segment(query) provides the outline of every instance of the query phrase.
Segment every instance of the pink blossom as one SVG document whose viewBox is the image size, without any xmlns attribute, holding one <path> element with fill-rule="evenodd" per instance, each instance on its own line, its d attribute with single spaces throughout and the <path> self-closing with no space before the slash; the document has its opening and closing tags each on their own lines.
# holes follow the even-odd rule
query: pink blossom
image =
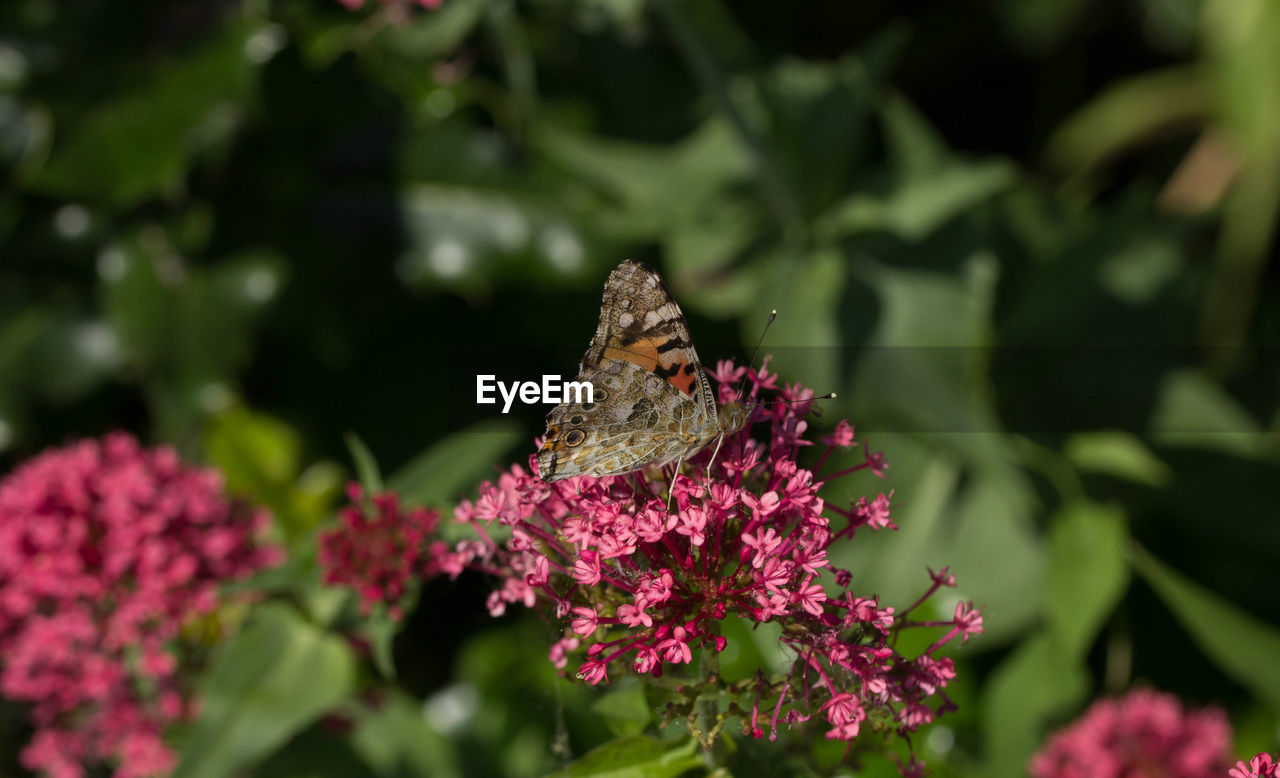
<svg viewBox="0 0 1280 778">
<path fill-rule="evenodd" d="M 577 675 L 581 679 L 592 685 L 596 685 L 603 681 L 607 681 L 607 663 L 598 659 L 592 658 L 583 663 L 579 668 Z"/>
<path fill-rule="evenodd" d="M 1169 778 L 1206 778 L 1222 776 L 1227 770 L 1231 731 L 1224 712 L 1216 708 L 1193 709 L 1184 707 L 1176 697 L 1146 689 L 1135 689 L 1123 697 L 1098 701 L 1076 721 L 1055 735 L 1031 760 L 1029 770 L 1033 778 L 1122 778 L 1133 775 L 1157 775 Z"/>
<path fill-rule="evenodd" d="M 386 493 L 371 496 L 367 501 L 361 487 L 353 482 L 346 489 L 352 504 L 339 511 L 339 526 L 319 534 L 319 558 L 326 584 L 350 587 L 360 594 L 362 612 L 367 614 L 375 604 L 386 603 L 393 618 L 400 619 L 400 605 L 411 583 L 420 572 L 420 564 L 426 560 L 427 540 L 439 522 L 439 513 L 419 508 L 402 511 L 396 494 Z M 496 498 L 482 498 L 476 509 L 477 518 L 488 521 L 497 516 L 502 501 L 500 496 Z M 436 565 L 443 561 L 435 558 Z"/>
<path fill-rule="evenodd" d="M 189 620 L 219 606 L 219 583 L 241 579 L 280 560 L 280 550 L 253 542 L 269 516 L 225 497 L 221 476 L 213 470 L 186 467 L 170 447 L 144 449 L 130 435 L 118 433 L 44 452 L 13 471 L 0 485 L 0 694 L 29 704 L 34 736 L 20 756 L 25 767 L 59 778 L 79 778 L 102 764 L 112 765 L 114 778 L 141 778 L 169 773 L 176 759 L 162 738 L 166 726 L 192 717 L 197 703 L 186 680 L 196 660 L 173 639 Z"/>
<path fill-rule="evenodd" d="M 745 379 L 753 423 L 723 441 L 712 465 L 712 446 L 692 457 L 683 470 L 652 467 L 623 476 L 581 476 L 547 484 L 536 476 L 536 459 L 526 469 L 514 465 L 495 483 L 481 484 L 476 505 L 464 501 L 454 512 L 481 540 L 433 551 L 429 569 L 452 575 L 467 566 L 502 578 L 490 601 L 490 611 L 499 614 L 509 603 L 547 601 L 560 618 L 570 618 L 569 633 L 581 637 L 588 654 L 577 674 L 592 685 L 608 681 L 608 667 L 661 676 L 665 666 L 694 666 L 694 650 L 720 652 L 729 645 L 720 623 L 730 617 L 781 624 L 781 640 L 797 658 L 786 679 L 758 678 L 757 706 L 764 705 L 772 738 L 781 724 L 802 722 L 831 700 L 831 737 L 850 741 L 866 729 L 905 734 L 952 707 L 943 690 L 954 676 L 954 665 L 937 652 L 950 641 L 959 643 L 982 628 L 981 616 L 969 603 L 946 622 L 911 622 L 909 613 L 945 583 L 934 576 L 924 597 L 901 612 L 850 592 L 851 573 L 830 568 L 830 547 L 861 526 L 892 529 L 889 494 L 855 500 L 846 508 L 828 504 L 818 491 L 840 478 L 865 470 L 882 477 L 887 466 L 883 453 L 867 453 L 864 461 L 834 473 L 824 466 L 832 456 L 855 445 L 851 423 L 840 421 L 811 464 L 800 461 L 812 445 L 806 415 L 813 404 L 813 391 L 791 383 L 781 390 L 766 364 L 755 371 L 721 361 L 713 373 L 721 401 L 736 401 L 741 388 L 729 383 Z M 900 631 L 911 628 L 941 629 L 940 636 L 920 655 L 907 658 L 893 648 Z M 490 540 L 487 523 L 496 520 L 512 528 L 512 540 L 501 545 Z M 758 729 L 762 709 L 754 706 L 744 732 Z M 559 667 L 570 649 L 563 641 L 552 655 Z M 547 579 L 528 576 L 546 560 Z"/>
<path fill-rule="evenodd" d="M 1235 767 L 1231 768 L 1229 772 L 1229 778 L 1280 778 L 1280 761 L 1273 760 L 1270 754 L 1263 752 L 1251 758 L 1248 763 L 1241 761 L 1237 762 Z"/>
<path fill-rule="evenodd" d="M 577 607 L 572 609 L 575 617 L 572 622 L 573 631 L 580 636 L 588 636 L 595 632 L 597 625 L 597 616 L 594 608 L 590 607 Z"/>
</svg>

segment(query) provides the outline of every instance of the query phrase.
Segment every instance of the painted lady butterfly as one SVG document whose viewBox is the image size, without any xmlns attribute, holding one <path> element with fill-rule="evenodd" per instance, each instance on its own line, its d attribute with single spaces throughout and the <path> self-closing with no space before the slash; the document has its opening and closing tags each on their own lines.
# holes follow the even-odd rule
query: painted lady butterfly
<svg viewBox="0 0 1280 778">
<path fill-rule="evenodd" d="M 594 402 L 560 404 L 548 414 L 545 440 L 536 457 L 541 478 L 546 482 L 586 474 L 597 476 L 624 474 L 652 465 L 683 462 L 714 441 L 719 446 L 725 436 L 745 427 L 752 409 L 739 403 L 716 404 L 716 395 L 698 359 L 683 314 L 658 274 L 645 264 L 628 260 L 620 264 L 606 281 L 598 328 L 582 361 L 577 381 L 591 381 Z"/>
</svg>

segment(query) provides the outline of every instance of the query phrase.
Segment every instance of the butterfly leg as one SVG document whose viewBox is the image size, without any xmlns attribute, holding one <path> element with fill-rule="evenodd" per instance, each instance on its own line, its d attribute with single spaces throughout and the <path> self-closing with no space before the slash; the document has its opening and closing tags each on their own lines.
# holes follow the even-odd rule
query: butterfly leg
<svg viewBox="0 0 1280 778">
<path fill-rule="evenodd" d="M 712 467 L 718 455 L 720 449 L 724 441 L 725 435 L 721 434 L 717 439 L 716 445 L 714 449 L 711 457 L 707 464 L 706 473 L 709 482 L 711 478 Z"/>
<path fill-rule="evenodd" d="M 669 484 L 667 507 L 667 513 L 671 513 L 671 508 L 674 491 L 674 484 L 678 477 L 680 467 L 684 460 L 682 456 L 676 463 Z"/>
</svg>

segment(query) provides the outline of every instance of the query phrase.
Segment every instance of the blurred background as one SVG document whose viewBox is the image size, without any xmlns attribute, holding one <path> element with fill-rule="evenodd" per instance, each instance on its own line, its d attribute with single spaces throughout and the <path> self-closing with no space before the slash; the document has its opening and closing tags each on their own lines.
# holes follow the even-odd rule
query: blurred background
<svg viewBox="0 0 1280 778">
<path fill-rule="evenodd" d="M 1229 711 L 1240 756 L 1276 747 L 1280 731 L 1280 526 L 1276 501 L 1280 472 L 1280 4 L 1272 0 L 791 0 L 444 0 L 438 3 L 307 0 L 8 1 L 0 14 L 0 473 L 49 446 L 122 428 L 225 471 L 231 490 L 271 507 L 314 621 L 339 630 L 342 608 L 315 585 L 314 532 L 329 523 L 353 468 L 346 436 L 356 434 L 409 503 L 448 508 L 509 462 L 526 462 L 546 408 L 476 406 L 476 373 L 509 381 L 572 373 L 594 329 L 604 277 L 624 257 L 654 264 L 685 309 L 703 361 L 747 358 L 770 308 L 780 312 L 763 348 L 784 380 L 838 393 L 816 425 L 850 417 L 863 444 L 887 453 L 901 531 L 854 540 L 843 559 L 859 586 L 905 606 L 926 586 L 925 566 L 951 565 L 962 597 L 984 605 L 987 633 L 960 653 L 959 708 L 917 742 L 939 775 L 1018 775 L 1043 736 L 1099 697 L 1144 684 Z M 176 733 L 186 774 L 325 775 L 541 775 L 605 739 L 600 692 L 556 680 L 545 656 L 547 626 L 526 614 L 484 615 L 485 581 L 428 584 L 402 627 L 378 626 L 399 675 L 303 673 L 298 684 L 332 689 L 273 728 Z M 29 734 L 21 705 L 0 703 L 0 774 L 21 775 L 15 755 Z M 741 775 L 811 775 L 762 750 Z M 278 704 L 237 686 L 239 711 Z M 891 761 L 868 759 L 865 775 L 894 774 Z"/>
</svg>

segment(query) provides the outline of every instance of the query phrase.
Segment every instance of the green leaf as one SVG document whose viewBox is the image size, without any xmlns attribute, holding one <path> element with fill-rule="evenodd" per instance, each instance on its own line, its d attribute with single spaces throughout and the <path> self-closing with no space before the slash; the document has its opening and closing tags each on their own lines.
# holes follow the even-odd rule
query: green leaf
<svg viewBox="0 0 1280 778">
<path fill-rule="evenodd" d="M 245 45 L 254 29 L 241 23 L 224 28 L 195 50 L 149 70 L 159 75 L 153 82 L 109 97 L 67 126 L 65 137 L 55 140 L 49 161 L 32 182 L 33 188 L 59 197 L 101 199 L 126 206 L 179 186 L 193 154 L 227 139 L 238 122 L 256 67 L 246 53 Z"/>
<path fill-rule="evenodd" d="M 894 92 L 886 98 L 880 112 L 891 169 L 898 171 L 908 178 L 922 178 L 942 168 L 946 163 L 950 152 L 944 140 L 911 103 L 902 94 Z"/>
<path fill-rule="evenodd" d="M 1099 431 L 1072 435 L 1066 442 L 1064 453 L 1068 460 L 1078 468 L 1108 474 L 1160 489 L 1169 484 L 1173 476 L 1172 470 L 1146 447 L 1141 440 L 1132 434 L 1116 431 Z"/>
<path fill-rule="evenodd" d="M 298 433 L 283 421 L 267 415 L 240 408 L 222 413 L 210 420 L 205 441 L 205 450 L 212 463 L 222 470 L 230 491 L 262 497 L 281 485 L 292 482 L 298 471 L 301 455 L 301 439 Z"/>
<path fill-rule="evenodd" d="M 1161 387 L 1151 422 L 1153 437 L 1157 442 L 1167 445 L 1199 447 L 1247 457 L 1255 457 L 1266 453 L 1270 438 L 1261 427 L 1223 388 L 1200 373 L 1185 370 L 1169 373 Z"/>
<path fill-rule="evenodd" d="M 415 14 L 405 23 L 386 25 L 382 27 L 381 34 L 388 50 L 397 56 L 433 63 L 456 49 L 481 19 L 485 6 L 481 0 L 452 0 L 429 13 Z"/>
<path fill-rule="evenodd" d="M 1016 635 L 1036 619 L 1044 599 L 1044 545 L 1033 525 L 1035 506 L 1034 496 L 1023 473 L 1013 468 L 988 467 L 971 469 L 967 482 L 944 511 L 948 518 L 943 531 L 932 538 L 928 562 L 935 570 L 947 564 L 956 578 L 958 595 L 983 607 L 985 631 L 976 644 L 996 643 Z M 917 588 L 922 588 L 923 581 L 917 577 Z M 992 548 L 1000 548 L 998 555 L 991 552 Z"/>
<path fill-rule="evenodd" d="M 1008 776 L 1025 774 L 1027 761 L 1042 741 L 1045 723 L 1052 717 L 1065 712 L 1085 697 L 1089 687 L 1088 675 L 1075 657 L 1070 656 L 1068 650 L 1051 635 L 1043 634 L 1025 641 L 995 670 L 982 697 L 982 730 L 985 734 L 986 767 L 980 773 L 984 775 Z"/>
<path fill-rule="evenodd" d="M 602 140 L 597 137 L 578 134 L 543 123 L 534 137 L 534 144 L 555 163 L 565 167 L 587 185 L 593 187 L 603 203 L 600 212 L 614 221 L 605 225 L 623 236 L 666 238 L 674 225 L 698 220 L 707 206 L 722 197 L 727 187 L 749 180 L 753 168 L 736 135 L 721 121 L 709 120 L 693 133 L 675 144 L 660 146 Z"/>
<path fill-rule="evenodd" d="M 242 408 L 233 408 L 211 418 L 206 426 L 204 444 L 206 458 L 223 472 L 229 490 L 269 508 L 278 526 L 292 541 L 323 519 L 334 496 L 331 474 L 322 493 L 303 492 L 298 487 L 298 473 L 302 451 L 302 442 L 298 433 L 286 423 L 273 417 Z"/>
<path fill-rule="evenodd" d="M 375 708 L 363 708 L 356 714 L 357 728 L 352 737 L 354 748 L 382 775 L 416 775 L 437 778 L 452 778 L 464 775 L 455 744 L 429 724 L 421 703 L 394 689 L 388 689 Z"/>
<path fill-rule="evenodd" d="M 394 680 L 397 674 L 394 663 L 393 644 L 395 636 L 400 630 L 402 623 L 391 618 L 385 607 L 380 607 L 376 613 L 370 615 L 363 625 L 362 630 L 370 642 L 372 659 L 375 667 L 384 678 Z"/>
<path fill-rule="evenodd" d="M 702 760 L 695 752 L 695 742 L 691 739 L 674 748 L 656 739 L 640 736 L 632 736 L 616 740 L 599 747 L 562 769 L 550 774 L 547 778 L 674 778 L 687 770 L 702 766 Z"/>
<path fill-rule="evenodd" d="M 1065 652 L 1082 662 L 1099 629 L 1123 594 L 1128 580 L 1126 550 L 1127 534 L 1121 508 L 1082 501 L 1065 505 L 1052 520 L 1049 532 L 1049 563 L 1046 584 L 1047 610 L 1053 636 L 1060 641 Z"/>
<path fill-rule="evenodd" d="M 1016 168 L 1004 159 L 980 162 L 952 162 L 932 174 L 903 182 L 885 197 L 862 194 L 854 194 L 835 204 L 819 218 L 816 231 L 822 240 L 829 241 L 864 232 L 889 231 L 909 241 L 922 240 L 947 223 L 1013 186 L 1018 178 Z"/>
<path fill-rule="evenodd" d="M 1196 643 L 1223 671 L 1274 709 L 1280 710 L 1280 649 L 1280 632 L 1243 611 L 1165 565 L 1139 546 L 1133 546 L 1131 558 L 1135 567 L 1171 610 Z"/>
<path fill-rule="evenodd" d="M 1046 155 L 1048 162 L 1060 171 L 1086 171 L 1129 147 L 1150 138 L 1157 131 L 1203 119 L 1209 108 L 1209 93 L 1204 87 L 1202 72 L 1189 66 L 1145 73 L 1108 88 L 1065 121 L 1048 141 Z"/>
<path fill-rule="evenodd" d="M 626 682 L 617 683 L 591 705 L 591 710 L 602 717 L 615 736 L 638 735 L 643 732 L 650 719 L 651 706 L 645 695 L 644 686 L 629 677 Z"/>
<path fill-rule="evenodd" d="M 755 342 L 759 337 L 770 308 L 776 309 L 779 315 L 769 331 L 768 353 L 773 355 L 772 369 L 814 388 L 819 395 L 838 389 L 842 366 L 839 361 L 841 338 L 837 313 L 847 282 L 847 261 L 835 250 L 823 250 L 802 258 L 779 253 L 769 258 L 762 275 L 761 296 L 766 305 L 754 315 L 744 318 L 744 341 Z"/>
<path fill-rule="evenodd" d="M 222 648 L 201 688 L 202 713 L 191 731 L 173 778 L 220 778 L 231 775 L 261 759 L 351 694 L 355 687 L 356 659 L 345 641 L 304 621 L 295 610 L 278 602 L 257 606 L 249 623 Z"/>
<path fill-rule="evenodd" d="M 377 494 L 384 491 L 383 483 L 379 468 L 375 458 L 368 446 L 353 432 L 347 432 L 344 438 L 353 460 L 358 480 L 367 495 Z"/>
<path fill-rule="evenodd" d="M 388 480 L 389 488 L 398 493 L 404 505 L 432 505 L 456 500 L 460 494 L 475 486 L 484 477 L 493 475 L 501 460 L 521 439 L 522 431 L 512 420 L 494 419 L 474 424 L 439 441 L 397 470 Z"/>
</svg>

